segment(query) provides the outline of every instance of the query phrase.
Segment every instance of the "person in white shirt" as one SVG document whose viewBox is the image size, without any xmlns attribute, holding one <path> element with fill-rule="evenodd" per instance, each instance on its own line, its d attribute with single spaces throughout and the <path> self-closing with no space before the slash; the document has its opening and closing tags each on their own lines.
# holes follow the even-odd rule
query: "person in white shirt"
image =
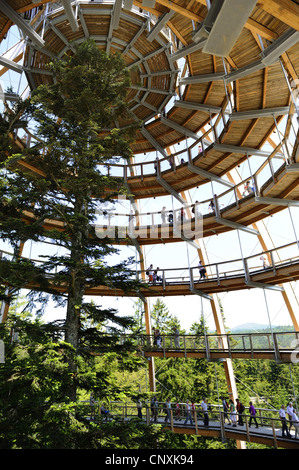
<svg viewBox="0 0 299 470">
<path fill-rule="evenodd" d="M 279 414 L 282 425 L 282 437 L 291 437 L 288 429 L 286 417 L 285 407 L 286 406 L 282 405 L 280 411 L 279 409 Z"/>
<path fill-rule="evenodd" d="M 297 440 L 299 433 L 299 419 L 296 413 L 297 412 L 293 412 L 292 419 L 292 424 L 294 425 L 295 429 L 295 437 Z"/>
<path fill-rule="evenodd" d="M 187 400 L 186 403 L 186 418 L 184 424 L 188 424 L 187 423 L 189 419 L 190 421 L 191 426 L 193 424 L 192 419 L 191 410 L 191 406 L 189 402 L 189 400 Z"/>
<path fill-rule="evenodd" d="M 204 426 L 209 426 L 209 421 L 208 410 L 207 399 L 204 399 L 201 404 L 202 409 L 204 413 Z"/>
<path fill-rule="evenodd" d="M 290 422 L 289 427 L 289 433 L 291 429 L 293 422 L 292 424 L 293 418 L 292 420 L 294 411 L 293 409 L 293 405 L 292 402 L 290 402 L 287 407 L 286 412 L 288 414 L 289 422 Z"/>
</svg>

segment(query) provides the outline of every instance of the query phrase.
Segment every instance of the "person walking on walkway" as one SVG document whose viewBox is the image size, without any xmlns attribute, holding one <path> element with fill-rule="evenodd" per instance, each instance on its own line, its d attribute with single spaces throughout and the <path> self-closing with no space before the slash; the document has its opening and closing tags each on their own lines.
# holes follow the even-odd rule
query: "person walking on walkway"
<svg viewBox="0 0 299 470">
<path fill-rule="evenodd" d="M 288 429 L 286 415 L 285 407 L 286 406 L 282 405 L 279 411 L 279 414 L 282 425 L 282 437 L 291 437 L 291 436 Z"/>
<path fill-rule="evenodd" d="M 171 403 L 170 398 L 168 398 L 165 404 L 165 409 L 166 413 L 165 422 L 171 421 Z"/>
<path fill-rule="evenodd" d="M 156 344 L 158 348 L 159 348 L 163 347 L 161 346 L 162 338 L 160 332 L 160 330 L 158 329 L 155 330 L 156 340 Z"/>
<path fill-rule="evenodd" d="M 186 418 L 184 424 L 185 426 L 187 423 L 189 419 L 190 421 L 191 426 L 193 424 L 192 420 L 191 411 L 191 406 L 189 402 L 189 400 L 187 400 L 186 403 Z"/>
<path fill-rule="evenodd" d="M 179 331 L 177 327 L 176 326 L 173 328 L 174 334 L 174 344 L 176 349 L 179 349 L 180 347 L 180 340 Z"/>
<path fill-rule="evenodd" d="M 201 261 L 200 260 L 198 266 L 200 275 L 200 279 L 205 279 L 206 277 L 206 268 L 203 266 Z"/>
<path fill-rule="evenodd" d="M 232 399 L 230 399 L 230 418 L 233 425 L 233 427 L 235 427 L 237 426 L 237 422 L 236 409 L 234 403 Z"/>
<path fill-rule="evenodd" d="M 291 403 L 290 401 L 287 407 L 286 411 L 288 415 L 289 421 L 289 433 L 291 430 L 291 428 L 293 424 L 293 413 L 294 413 L 292 401 Z"/>
<path fill-rule="evenodd" d="M 249 428 L 251 425 L 252 420 L 254 420 L 255 424 L 256 424 L 256 428 L 258 428 L 258 424 L 256 418 L 256 411 L 251 401 L 249 403 L 250 406 L 249 407 L 250 420 L 249 418 Z"/>
<path fill-rule="evenodd" d="M 238 424 L 241 426 L 243 426 L 243 419 L 242 414 L 245 410 L 245 408 L 242 402 L 237 398 L 236 401 L 237 402 L 236 409 L 238 416 Z"/>
<path fill-rule="evenodd" d="M 299 419 L 295 411 L 293 412 L 292 421 L 293 426 L 294 424 L 295 432 L 295 439 L 297 439 L 299 434 Z"/>
<path fill-rule="evenodd" d="M 229 410 L 228 404 L 225 398 L 223 397 L 221 397 L 222 403 L 224 414 L 224 423 L 226 418 L 227 419 L 229 423 L 228 422 L 229 426 L 231 423 L 230 419 L 228 415 L 228 408 Z"/>
<path fill-rule="evenodd" d="M 207 400 L 206 398 L 202 401 L 201 405 L 204 415 L 204 426 L 209 426 L 209 422 L 208 407 Z"/>
</svg>

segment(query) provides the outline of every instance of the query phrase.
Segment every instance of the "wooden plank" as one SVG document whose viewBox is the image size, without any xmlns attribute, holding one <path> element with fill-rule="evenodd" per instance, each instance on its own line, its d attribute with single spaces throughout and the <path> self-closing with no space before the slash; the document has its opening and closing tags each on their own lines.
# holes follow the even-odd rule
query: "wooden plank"
<svg viewBox="0 0 299 470">
<path fill-rule="evenodd" d="M 257 6 L 286 24 L 295 29 L 299 31 L 299 24 L 298 20 L 299 16 L 299 5 L 291 0 L 258 0 Z"/>
</svg>

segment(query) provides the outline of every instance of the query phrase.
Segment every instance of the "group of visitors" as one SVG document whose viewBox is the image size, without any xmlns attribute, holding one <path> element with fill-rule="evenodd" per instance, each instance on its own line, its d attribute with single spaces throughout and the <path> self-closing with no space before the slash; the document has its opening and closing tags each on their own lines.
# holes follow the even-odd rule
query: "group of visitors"
<svg viewBox="0 0 299 470">
<path fill-rule="evenodd" d="M 200 277 L 200 279 L 205 279 L 206 277 L 206 269 L 204 265 L 203 265 L 201 260 L 200 259 L 198 266 Z"/>
<path fill-rule="evenodd" d="M 167 211 L 166 206 L 163 206 L 160 213 L 161 214 L 161 218 L 162 224 L 171 223 L 173 223 L 173 218 L 174 218 L 172 210 Z M 178 210 L 177 218 L 178 222 L 183 222 L 185 219 L 186 221 L 186 214 L 183 206 L 182 208 Z"/>
<path fill-rule="evenodd" d="M 173 223 L 173 210 L 167 211 L 166 206 L 163 206 L 161 212 L 161 218 L 162 224 L 169 223 Z"/>
<path fill-rule="evenodd" d="M 190 426 L 194 424 L 195 419 L 199 418 L 203 419 L 203 423 L 205 427 L 209 427 L 209 416 L 210 408 L 206 398 L 203 399 L 198 410 L 195 403 L 187 399 L 184 406 L 177 400 L 174 408 L 172 408 L 172 404 L 169 397 L 164 404 L 160 405 L 155 395 L 151 401 L 150 405 L 151 415 L 151 421 L 157 423 L 160 408 L 165 412 L 164 423 L 171 422 L 171 410 L 173 410 L 173 418 L 177 421 L 184 420 L 183 424 L 186 425 L 190 422 Z M 226 420 L 228 420 L 228 424 L 234 427 L 244 425 L 244 415 L 245 407 L 241 400 L 236 398 L 236 405 L 232 399 L 227 400 L 222 395 L 220 398 L 223 410 L 224 425 Z M 282 405 L 279 411 L 279 415 L 282 426 L 282 437 L 293 438 L 290 432 L 292 427 L 295 429 L 295 439 L 299 438 L 299 421 L 298 414 L 294 408 L 292 402 L 289 402 L 287 406 Z M 259 427 L 256 416 L 256 410 L 252 402 L 253 401 L 249 401 L 248 413 L 249 417 L 249 421 L 248 425 L 250 428 L 253 421 L 257 429 Z M 91 409 L 91 419 L 95 419 L 95 400 L 92 392 L 89 401 Z M 102 404 L 100 408 L 100 413 L 106 420 L 111 417 L 109 410 Z M 138 415 L 138 418 L 142 419 L 142 402 L 139 397 L 136 403 Z"/>
<path fill-rule="evenodd" d="M 229 402 L 223 397 L 221 397 L 224 415 L 223 414 L 224 420 L 224 424 L 226 419 L 228 420 L 228 424 L 236 427 L 238 422 L 239 427 L 244 425 L 242 414 L 245 412 L 245 406 L 237 397 L 236 401 L 236 405 L 232 399 L 229 400 Z M 249 412 L 250 416 L 249 421 L 249 428 L 251 424 L 253 420 L 258 428 L 258 424 L 256 420 L 256 411 L 251 401 L 249 403 Z"/>
<path fill-rule="evenodd" d="M 171 210 L 168 211 L 164 205 L 160 211 L 162 224 L 171 223 L 173 223 L 173 211 Z M 201 206 L 198 200 L 196 200 L 191 209 L 192 217 L 196 217 L 198 219 L 202 217 Z M 184 207 L 182 207 L 176 211 L 177 213 L 177 218 L 178 222 L 183 222 L 187 220 L 186 213 Z"/>
<path fill-rule="evenodd" d="M 255 188 L 254 185 L 250 185 L 250 181 L 246 181 L 242 195 L 244 197 L 250 195 L 250 194 L 255 192 Z"/>
<path fill-rule="evenodd" d="M 285 410 L 285 405 L 282 405 L 280 411 L 279 409 L 279 414 L 282 425 L 282 437 L 285 437 L 292 438 L 292 435 L 290 433 L 291 428 L 294 427 L 295 433 L 295 438 L 299 438 L 299 425 L 298 412 L 295 411 L 293 407 L 293 403 L 291 402 L 290 401 Z M 287 418 L 288 415 L 288 420 Z M 289 428 L 288 426 L 289 423 Z"/>
<path fill-rule="evenodd" d="M 153 345 L 159 348 L 161 348 L 162 339 L 160 330 L 158 329 L 160 328 L 153 328 Z M 179 330 L 177 326 L 175 326 L 174 325 L 173 330 L 174 347 L 179 350 L 180 346 L 180 334 Z"/>
<path fill-rule="evenodd" d="M 150 265 L 146 270 L 146 274 L 148 277 L 148 282 L 154 285 L 163 282 L 163 278 L 159 273 L 160 267 L 154 268 L 152 263 Z M 207 278 L 207 272 L 205 267 L 202 263 L 202 261 L 199 261 L 198 268 L 199 270 L 200 280 L 203 280 Z"/>
<path fill-rule="evenodd" d="M 152 263 L 146 270 L 146 274 L 148 277 L 149 282 L 153 284 L 154 285 L 156 285 L 157 282 L 162 282 L 162 278 L 158 273 L 158 272 L 160 268 L 158 266 L 155 270 Z"/>
<path fill-rule="evenodd" d="M 161 348 L 162 339 L 160 330 L 158 329 L 160 328 L 153 328 L 153 345 L 159 348 Z M 174 347 L 179 350 L 180 346 L 180 334 L 179 330 L 177 326 L 175 326 L 174 325 L 173 330 Z"/>
</svg>

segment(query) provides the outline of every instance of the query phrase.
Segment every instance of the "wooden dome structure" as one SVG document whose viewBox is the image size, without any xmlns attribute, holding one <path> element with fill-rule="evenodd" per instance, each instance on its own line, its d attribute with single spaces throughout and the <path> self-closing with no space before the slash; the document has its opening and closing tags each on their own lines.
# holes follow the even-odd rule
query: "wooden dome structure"
<svg viewBox="0 0 299 470">
<path fill-rule="evenodd" d="M 299 2 L 293 0 L 60 0 L 0 0 L 0 42 L 5 40 L 12 25 L 17 25 L 21 35 L 20 43 L 0 56 L 0 77 L 9 71 L 25 75 L 30 90 L 54 80 L 46 64 L 53 58 L 72 53 L 75 44 L 91 38 L 108 54 L 121 53 L 131 74 L 131 83 L 128 98 L 131 120 L 113 123 L 119 129 L 135 121 L 142 122 L 132 147 L 135 158 L 130 165 L 125 164 L 116 169 L 133 195 L 134 203 L 149 198 L 172 196 L 182 203 L 187 203 L 186 192 L 211 182 L 222 185 L 224 192 L 213 201 L 217 203 L 228 193 L 234 195 L 233 203 L 203 217 L 203 239 L 234 230 L 250 231 L 258 236 L 263 250 L 272 254 L 256 224 L 264 218 L 292 205 L 299 206 L 299 114 L 297 101 L 299 85 Z M 161 286 L 142 292 L 142 298 L 153 296 L 199 295 L 211 301 L 217 334 L 225 333 L 222 316 L 213 295 L 223 291 L 248 289 L 247 273 L 245 268 L 243 274 L 231 279 L 207 281 L 198 289 L 194 288 L 193 280 L 170 287 Z M 255 273 L 250 281 L 252 287 L 270 288 L 298 279 L 298 261 L 293 261 L 292 267 L 281 265 L 270 273 Z M 243 199 L 240 186 L 245 181 L 234 179 L 233 173 L 244 162 L 248 163 L 251 178 L 255 183 L 255 193 Z M 151 238 L 148 225 L 143 241 L 135 243 L 139 251 L 141 270 L 145 277 L 145 266 L 142 251 L 146 245 L 165 243 L 162 224 L 156 237 Z M 237 394 L 230 358 L 223 360 L 229 389 L 233 397 Z M 279 287 L 290 314 L 295 330 L 299 330 L 295 311 L 283 287 Z M 151 389 L 155 391 L 154 362 L 149 360 Z M 91 295 L 122 295 L 99 287 Z M 261 167 L 251 171 L 251 158 L 261 157 Z M 168 242 L 186 241 L 172 231 Z M 260 181 L 260 175 L 266 167 L 270 175 Z M 151 330 L 149 314 L 146 310 L 147 334 Z M 202 249 L 198 245 L 198 255 L 207 264 Z M 60 222 L 49 220 L 48 227 L 57 227 Z M 3 99 L 14 99 L 6 91 Z M 152 154 L 145 165 L 143 156 Z M 30 211 L 25 216 L 30 221 Z"/>
<path fill-rule="evenodd" d="M 273 114 L 278 118 L 287 114 L 291 101 L 289 87 L 284 75 L 296 88 L 299 70 L 298 37 L 298 4 L 290 0 L 239 1 L 237 11 L 232 17 L 231 12 L 235 2 L 226 0 L 212 3 L 206 0 L 146 1 L 55 1 L 2 0 L 0 10 L 0 38 L 4 38 L 11 24 L 16 23 L 27 38 L 22 67 L 31 89 L 52 79 L 47 68 L 47 63 L 53 55 L 61 57 L 64 53 L 71 52 L 74 44 L 88 37 L 95 39 L 100 48 L 110 53 L 120 52 L 131 72 L 132 84 L 128 97 L 133 118 L 141 119 L 143 123 L 133 147 L 135 154 L 157 151 L 166 156 L 166 149 L 188 137 L 196 139 L 203 128 L 213 117 L 222 115 L 231 105 L 230 123 L 222 143 L 260 148 L 274 129 Z M 220 45 L 225 43 L 227 50 L 221 50 Z M 20 57 L 15 57 L 12 61 L 16 63 Z"/>
</svg>

